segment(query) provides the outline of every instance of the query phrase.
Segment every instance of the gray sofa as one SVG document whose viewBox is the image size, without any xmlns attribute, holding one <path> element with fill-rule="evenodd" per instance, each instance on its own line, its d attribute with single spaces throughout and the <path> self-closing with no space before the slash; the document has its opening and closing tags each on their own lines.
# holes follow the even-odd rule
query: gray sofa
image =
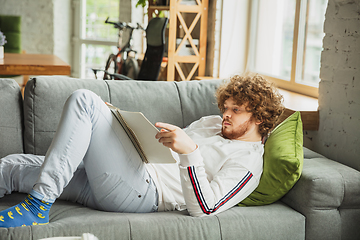
<svg viewBox="0 0 360 240">
<path fill-rule="evenodd" d="M 304 163 L 302 176 L 290 192 L 278 202 L 266 206 L 246 207 L 235 207 L 217 215 L 199 218 L 190 217 L 186 212 L 161 212 L 144 214 L 115 213 L 98 211 L 84 207 L 78 204 L 59 200 L 55 202 L 50 212 L 50 224 L 43 226 L 34 226 L 6 229 L 0 228 L 0 239 L 35 239 L 60 236 L 79 236 L 83 233 L 91 232 L 101 240 L 114 239 L 291 239 L 360 239 L 360 172 L 324 157 L 304 148 Z M 78 79 L 55 76 L 33 78 L 28 82 L 23 100 L 18 86 L 14 80 L 0 80 L 0 157 L 13 153 L 30 153 L 44 155 L 54 135 L 64 102 L 73 91 L 82 88 L 90 89 L 112 104 L 125 110 L 142 111 L 152 122 L 163 121 L 183 127 L 204 115 L 219 114 L 215 101 L 214 92 L 220 81 L 212 80 L 180 82 L 109 81 Z M 22 200 L 26 196 L 22 193 L 14 193 L 0 199 L 0 210 L 6 209 Z"/>
</svg>

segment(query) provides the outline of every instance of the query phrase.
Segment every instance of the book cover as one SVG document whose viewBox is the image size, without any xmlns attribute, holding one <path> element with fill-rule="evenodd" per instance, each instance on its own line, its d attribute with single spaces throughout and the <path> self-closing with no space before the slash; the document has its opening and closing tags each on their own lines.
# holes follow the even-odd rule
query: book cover
<svg viewBox="0 0 360 240">
<path fill-rule="evenodd" d="M 123 127 L 129 138 L 133 143 L 143 161 L 146 163 L 174 163 L 176 162 L 171 153 L 170 149 L 166 147 L 159 143 L 155 136 L 159 130 L 140 112 L 132 112 L 121 110 L 108 103 L 107 104 L 108 106 L 121 125 Z"/>
</svg>

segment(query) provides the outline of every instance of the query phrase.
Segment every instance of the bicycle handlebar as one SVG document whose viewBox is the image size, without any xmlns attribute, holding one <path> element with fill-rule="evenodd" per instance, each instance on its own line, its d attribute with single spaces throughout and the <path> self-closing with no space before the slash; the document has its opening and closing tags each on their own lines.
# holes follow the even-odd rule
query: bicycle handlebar
<svg viewBox="0 0 360 240">
<path fill-rule="evenodd" d="M 119 22 L 113 22 L 109 21 L 108 22 L 109 18 L 108 16 L 107 19 L 106 18 L 105 23 L 109 24 L 113 24 L 115 28 L 123 29 L 125 26 L 124 27 L 123 23 Z"/>
<path fill-rule="evenodd" d="M 141 30 L 145 31 L 145 30 L 138 22 L 137 25 L 137 29 L 141 29 Z"/>
<path fill-rule="evenodd" d="M 144 30 L 144 28 L 138 23 L 137 22 L 137 27 L 134 27 L 127 23 L 123 22 L 113 22 L 109 21 L 108 22 L 109 18 L 108 16 L 107 19 L 106 18 L 105 23 L 109 24 L 113 24 L 115 28 L 117 28 L 121 30 L 122 29 L 126 27 L 127 28 L 136 29 L 140 29 Z"/>
</svg>

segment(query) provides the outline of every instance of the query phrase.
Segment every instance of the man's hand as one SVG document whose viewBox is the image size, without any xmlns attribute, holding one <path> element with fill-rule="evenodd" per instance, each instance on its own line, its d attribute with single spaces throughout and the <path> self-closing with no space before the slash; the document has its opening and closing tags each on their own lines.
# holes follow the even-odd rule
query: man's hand
<svg viewBox="0 0 360 240">
<path fill-rule="evenodd" d="M 196 150 L 197 146 L 189 136 L 180 128 L 176 126 L 169 124 L 159 122 L 155 124 L 156 127 L 161 128 L 160 132 L 156 134 L 155 138 L 160 140 L 158 141 L 163 144 L 165 146 L 180 154 L 188 154 Z"/>
</svg>

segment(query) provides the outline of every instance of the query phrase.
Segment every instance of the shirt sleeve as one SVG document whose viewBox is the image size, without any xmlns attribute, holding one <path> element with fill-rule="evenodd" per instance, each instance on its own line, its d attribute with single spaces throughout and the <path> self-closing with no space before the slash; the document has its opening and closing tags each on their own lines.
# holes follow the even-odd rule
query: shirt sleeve
<svg viewBox="0 0 360 240">
<path fill-rule="evenodd" d="M 185 155 L 180 155 L 180 171 L 181 183 L 187 210 L 191 216 L 203 216 L 220 213 L 232 207 L 244 199 L 255 190 L 259 182 L 260 176 L 256 176 L 248 169 L 241 164 L 242 161 L 248 161 L 254 158 L 256 154 L 249 152 L 246 154 L 239 154 L 227 160 L 219 171 L 213 176 L 212 180 L 208 180 L 202 157 L 198 148 L 193 153 Z"/>
</svg>

